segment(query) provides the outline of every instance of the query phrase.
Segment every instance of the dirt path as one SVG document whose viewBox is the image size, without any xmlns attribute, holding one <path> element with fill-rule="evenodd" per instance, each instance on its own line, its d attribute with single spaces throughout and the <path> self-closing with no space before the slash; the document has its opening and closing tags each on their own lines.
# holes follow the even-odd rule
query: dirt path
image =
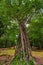
<svg viewBox="0 0 43 65">
<path fill-rule="evenodd" d="M 13 56 L 0 56 L 0 65 L 1 65 L 5 64 L 3 65 L 9 65 L 9 62 L 12 60 Z"/>
<path fill-rule="evenodd" d="M 6 65 L 7 62 L 9 62 L 9 59 L 5 56 L 0 56 L 0 65 L 6 64 L 4 65 Z"/>
<path fill-rule="evenodd" d="M 32 55 L 36 62 L 39 64 L 43 65 L 43 51 L 39 52 L 41 51 L 37 52 L 32 52 Z"/>
<path fill-rule="evenodd" d="M 10 48 L 5 48 L 3 49 L 4 48 L 0 49 L 0 65 L 9 65 L 9 63 L 12 59 L 14 56 L 15 50 Z"/>
<path fill-rule="evenodd" d="M 43 58 L 40 58 L 34 57 L 34 60 L 39 64 L 43 65 Z"/>
</svg>

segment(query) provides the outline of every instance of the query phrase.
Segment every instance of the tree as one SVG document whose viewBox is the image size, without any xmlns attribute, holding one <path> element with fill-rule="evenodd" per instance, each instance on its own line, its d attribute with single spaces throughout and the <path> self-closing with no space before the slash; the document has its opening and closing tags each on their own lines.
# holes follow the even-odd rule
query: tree
<svg viewBox="0 0 43 65">
<path fill-rule="evenodd" d="M 43 1 L 41 0 L 3 0 L 1 1 L 0 2 L 0 8 L 1 6 L 0 13 L 0 17 L 3 18 L 4 22 L 6 20 L 11 21 L 9 20 L 14 20 L 18 22 L 19 29 L 20 33 L 19 33 L 21 41 L 20 42 L 22 46 L 21 47 L 23 54 L 23 56 L 26 60 L 27 62 L 27 57 L 29 60 L 28 54 L 28 50 L 30 53 L 30 48 L 31 50 L 30 45 L 28 38 L 28 36 L 26 30 L 26 24 L 30 22 L 32 18 L 37 14 L 35 13 L 39 14 L 38 13 L 40 14 L 41 10 L 43 7 Z M 2 13 L 3 13 L 3 14 L 2 15 Z M 19 36 L 18 37 L 19 39 Z M 18 40 L 18 42 L 19 42 L 19 41 Z M 19 53 L 19 52 L 18 51 L 18 53 Z M 31 53 L 30 54 L 31 56 Z"/>
<path fill-rule="evenodd" d="M 1 25 L 1 33 L 0 33 L 1 37 L 0 37 L 0 46 L 2 49 L 3 47 L 11 47 L 11 46 L 15 46 L 17 42 L 17 35 L 18 35 L 18 25 L 17 22 L 15 22 L 14 20 L 13 21 L 11 21 L 7 24 L 5 22 L 2 22 L 3 25 Z M 1 22 L 0 23 L 1 24 Z M 4 25 L 4 26 L 3 25 Z M 2 27 L 3 26 L 3 27 Z"/>
<path fill-rule="evenodd" d="M 1 20 L 0 23 L 0 37 L 3 35 L 4 31 L 4 26 Z"/>
</svg>

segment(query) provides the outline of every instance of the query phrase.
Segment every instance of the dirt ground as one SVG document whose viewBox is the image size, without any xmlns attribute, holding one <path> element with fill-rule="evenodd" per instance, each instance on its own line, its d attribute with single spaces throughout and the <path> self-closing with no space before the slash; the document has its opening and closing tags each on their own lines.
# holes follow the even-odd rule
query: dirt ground
<svg viewBox="0 0 43 65">
<path fill-rule="evenodd" d="M 35 61 L 39 64 L 43 65 L 43 58 L 38 58 L 40 57 L 36 58 L 38 57 L 34 57 Z"/>
<path fill-rule="evenodd" d="M 8 64 L 8 62 L 14 57 L 14 48 L 12 52 L 11 50 L 11 48 L 8 52 L 10 53 L 7 53 L 8 55 L 1 55 L 0 56 L 0 62 L 4 62 L 5 65 L 9 65 Z M 32 55 L 36 62 L 39 64 L 43 65 L 43 51 L 32 51 Z M 2 50 L 1 49 L 0 52 L 1 54 L 1 50 L 4 54 L 5 51 L 5 53 L 6 54 L 6 52 L 7 51 Z M 6 64 L 6 63 L 7 63 L 7 64 Z"/>
<path fill-rule="evenodd" d="M 16 50 L 9 48 L 11 49 L 7 48 L 9 49 L 4 48 L 6 49 L 0 49 L 0 65 L 9 65 L 9 63 L 12 59 L 14 57 L 15 51 Z"/>
<path fill-rule="evenodd" d="M 32 51 L 32 55 L 37 63 L 43 65 L 43 51 Z"/>
</svg>

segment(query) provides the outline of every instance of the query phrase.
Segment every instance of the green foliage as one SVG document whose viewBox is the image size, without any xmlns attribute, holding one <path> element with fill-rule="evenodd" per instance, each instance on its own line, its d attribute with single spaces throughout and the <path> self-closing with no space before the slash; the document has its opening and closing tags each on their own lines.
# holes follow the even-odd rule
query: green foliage
<svg viewBox="0 0 43 65">
<path fill-rule="evenodd" d="M 3 35 L 4 31 L 4 26 L 1 20 L 0 23 L 0 37 Z"/>
<path fill-rule="evenodd" d="M 42 49 L 43 47 L 43 39 L 42 41 L 43 37 L 43 18 L 42 14 L 40 15 L 35 15 L 37 16 L 33 18 L 28 28 L 28 33 L 30 41 L 32 46 L 35 46 L 40 48 L 40 45 Z"/>
<path fill-rule="evenodd" d="M 21 65 L 26 65 L 26 61 L 21 57 L 21 54 L 18 54 L 18 56 L 16 56 L 10 64 L 11 65 L 15 65 L 13 64 L 18 65 L 20 64 Z"/>
<path fill-rule="evenodd" d="M 18 25 L 16 21 L 11 21 L 6 25 L 4 25 L 3 29 L 5 26 L 5 32 L 4 33 L 0 38 L 0 47 L 7 47 L 14 46 L 17 42 L 17 36 L 19 31 L 18 30 Z M 2 24 L 7 24 L 5 22 Z M 2 32 L 2 31 L 1 30 L 1 32 Z"/>
<path fill-rule="evenodd" d="M 29 62 L 29 65 L 34 65 L 34 63 L 31 59 Z"/>
<path fill-rule="evenodd" d="M 15 65 L 13 64 L 18 65 L 20 64 L 21 65 L 27 65 L 26 61 L 24 61 L 26 60 L 22 58 L 20 53 L 19 55 L 18 53 L 18 56 L 14 57 L 13 61 L 9 64 L 11 65 Z M 31 59 L 28 64 L 29 65 L 34 65 L 34 63 Z"/>
<path fill-rule="evenodd" d="M 8 1 L 4 0 L 6 1 L 2 0 L 0 3 L 0 17 L 3 18 L 5 19 L 3 20 L 7 19 L 8 20 L 17 18 L 15 19 L 22 19 L 23 20 L 25 16 L 30 15 L 34 12 L 35 9 L 35 12 L 39 12 L 40 9 L 43 8 L 43 1 L 41 0 L 36 0 L 38 1 L 34 0 L 6 0 Z M 7 18 L 6 19 L 6 17 L 7 17 Z"/>
<path fill-rule="evenodd" d="M 0 0 L 0 21 L 2 21 L 4 25 L 5 32 L 0 39 L 0 45 L 2 43 L 2 45 L 1 46 L 6 43 L 7 45 L 11 46 L 11 44 L 15 44 L 17 41 L 16 34 L 17 36 L 19 32 L 18 31 L 18 26 L 16 26 L 17 24 L 18 23 L 13 23 L 14 20 L 16 22 L 16 21 L 19 22 L 17 21 L 21 22 L 25 22 L 23 21 L 27 22 L 26 19 L 26 18 L 30 17 L 29 22 L 28 20 L 28 24 L 31 20 L 32 22 L 30 24 L 29 36 L 31 43 L 35 43 L 36 45 L 36 41 L 38 44 L 40 40 L 41 43 L 43 43 L 43 21 L 42 23 L 43 19 L 43 0 Z M 12 24 L 11 22 L 9 21 L 12 21 Z M 2 46 L 5 47 L 7 46 Z M 1 42 L 3 41 L 3 43 Z M 36 46 L 38 46 L 37 44 Z M 42 18 L 41 19 L 41 17 L 42 17 Z M 39 21 L 40 21 L 40 22 L 39 23 Z M 1 30 L 1 32 L 2 32 L 2 31 Z M 9 45 L 9 43 L 10 43 L 10 44 Z"/>
</svg>

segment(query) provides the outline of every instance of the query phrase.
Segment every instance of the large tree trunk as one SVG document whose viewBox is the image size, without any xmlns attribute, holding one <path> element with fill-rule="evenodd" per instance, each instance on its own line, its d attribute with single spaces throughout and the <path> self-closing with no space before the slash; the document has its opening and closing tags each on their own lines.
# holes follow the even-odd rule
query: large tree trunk
<svg viewBox="0 0 43 65">
<path fill-rule="evenodd" d="M 22 52 L 23 53 L 23 57 L 21 58 L 23 58 L 27 61 L 29 61 L 29 56 L 31 56 L 31 49 L 30 44 L 28 38 L 28 36 L 26 32 L 26 27 L 24 22 L 19 22 L 19 30 L 20 32 L 18 38 L 18 52 L 16 53 L 21 53 Z"/>
<path fill-rule="evenodd" d="M 29 60 L 34 60 L 34 65 L 37 65 L 37 63 L 32 56 L 31 51 L 30 42 L 29 44 L 28 36 L 26 31 L 26 27 L 24 22 L 19 22 L 19 32 L 20 30 L 18 37 L 18 39 L 17 44 L 18 42 L 16 53 L 15 55 L 17 56 L 18 54 L 22 54 L 22 59 L 24 59 L 25 60 L 27 64 L 25 65 L 28 65 Z"/>
</svg>

